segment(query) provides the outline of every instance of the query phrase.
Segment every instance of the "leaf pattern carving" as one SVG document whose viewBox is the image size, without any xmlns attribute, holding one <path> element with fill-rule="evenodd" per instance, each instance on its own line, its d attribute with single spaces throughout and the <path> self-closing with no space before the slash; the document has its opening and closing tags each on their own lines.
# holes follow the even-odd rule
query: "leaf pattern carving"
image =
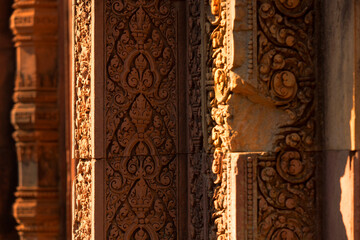
<svg viewBox="0 0 360 240">
<path fill-rule="evenodd" d="M 107 0 L 106 7 L 107 28 L 106 33 L 106 130 L 107 142 L 106 193 L 106 239 L 176 239 L 176 210 L 177 206 L 176 197 L 176 167 L 177 163 L 176 152 L 176 120 L 177 116 L 176 101 L 176 34 L 175 27 L 176 23 L 175 12 L 171 2 L 167 0 L 138 1 L 126 0 L 121 1 Z"/>
</svg>

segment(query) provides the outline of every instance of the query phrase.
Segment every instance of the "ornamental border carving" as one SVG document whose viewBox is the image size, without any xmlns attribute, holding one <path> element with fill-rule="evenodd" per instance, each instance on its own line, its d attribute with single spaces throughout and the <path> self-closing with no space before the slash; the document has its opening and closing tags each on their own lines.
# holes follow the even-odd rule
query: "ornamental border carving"
<svg viewBox="0 0 360 240">
<path fill-rule="evenodd" d="M 318 217 L 315 210 L 317 205 L 316 192 L 317 171 L 316 166 L 320 161 L 320 154 L 316 151 L 320 149 L 319 126 L 315 113 L 319 83 L 316 81 L 314 56 L 315 34 L 314 20 L 316 13 L 316 0 L 296 1 L 268 0 L 230 1 L 212 0 L 210 8 L 215 18 L 211 20 L 210 39 L 212 43 L 211 54 L 211 75 L 214 80 L 214 99 L 211 103 L 211 114 L 215 124 L 212 130 L 212 143 L 214 147 L 214 159 L 212 169 L 217 177 L 215 181 L 216 186 L 213 199 L 215 210 L 213 216 L 217 229 L 217 239 L 232 239 L 232 212 L 230 208 L 232 167 L 229 159 L 231 139 L 237 136 L 227 121 L 231 118 L 228 101 L 234 93 L 247 97 L 251 95 L 260 104 L 265 103 L 287 113 L 288 119 L 283 125 L 278 127 L 277 137 L 273 144 L 273 150 L 248 160 L 247 175 L 245 182 L 249 183 L 245 189 L 249 198 L 255 198 L 250 188 L 257 188 L 258 206 L 253 207 L 254 202 L 249 200 L 243 207 L 248 209 L 246 217 L 247 224 L 246 236 L 250 239 L 272 239 L 284 234 L 302 239 L 316 239 L 319 231 L 314 227 Z M 251 173 L 256 168 L 256 182 L 251 182 Z M 232 42 L 235 38 L 240 44 Z M 230 10 L 236 9 L 235 14 Z M 278 227 L 271 227 L 274 223 Z"/>
<path fill-rule="evenodd" d="M 74 26 L 73 44 L 74 54 L 74 110 L 74 144 L 73 148 L 75 160 L 77 161 L 76 174 L 74 181 L 74 202 L 73 237 L 75 239 L 91 239 L 92 235 L 92 213 L 93 209 L 92 202 L 92 193 L 93 189 L 92 182 L 92 166 L 91 159 L 92 155 L 91 142 L 91 100 L 90 96 L 91 90 L 91 67 L 92 37 L 91 27 L 93 23 L 92 16 L 92 7 L 93 1 L 85 0 L 75 0 L 74 13 L 73 12 Z"/>
</svg>

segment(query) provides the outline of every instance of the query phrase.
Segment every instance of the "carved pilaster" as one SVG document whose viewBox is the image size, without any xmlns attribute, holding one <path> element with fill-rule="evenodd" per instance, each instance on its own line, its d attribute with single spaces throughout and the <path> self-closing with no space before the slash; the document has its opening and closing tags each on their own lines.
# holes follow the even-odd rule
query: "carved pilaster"
<svg viewBox="0 0 360 240">
<path fill-rule="evenodd" d="M 91 211 L 94 210 L 92 205 L 93 201 L 92 192 L 93 187 L 92 183 L 93 179 L 92 174 L 92 165 L 91 161 L 92 151 L 90 140 L 91 140 L 91 119 L 90 115 L 91 105 L 90 96 L 91 90 L 91 53 L 92 33 L 91 28 L 92 20 L 92 1 L 84 0 L 76 0 L 74 10 L 74 41 L 73 45 L 74 49 L 74 103 L 74 156 L 78 164 L 76 169 L 76 173 L 74 186 L 75 190 L 74 199 L 73 239 L 91 239 L 93 233 L 91 229 L 92 225 L 91 216 Z"/>
<path fill-rule="evenodd" d="M 17 54 L 17 67 L 15 83 L 14 100 L 15 104 L 11 114 L 11 120 L 15 130 L 13 136 L 16 142 L 19 171 L 19 184 L 16 194 L 17 199 L 14 205 L 14 215 L 18 223 L 17 229 L 21 239 L 57 239 L 59 229 L 58 176 L 58 128 L 57 85 L 57 14 L 56 1 L 20 1 L 15 1 L 13 6 L 15 10 L 11 18 L 11 28 L 14 34 L 14 38 Z"/>
<path fill-rule="evenodd" d="M 206 191 L 206 180 L 204 173 L 206 156 L 203 151 L 203 137 L 202 114 L 202 68 L 202 57 L 201 10 L 201 4 L 199 0 L 192 0 L 187 1 L 188 39 L 188 54 L 187 58 L 188 62 L 188 125 L 189 133 L 188 137 L 189 145 L 188 155 L 189 177 L 188 187 L 189 191 L 189 239 L 198 239 L 196 240 L 206 239 L 205 232 L 204 233 L 206 215 L 208 211 L 205 205 Z"/>
<path fill-rule="evenodd" d="M 215 148 L 213 167 L 213 171 L 217 176 L 214 203 L 218 239 L 279 239 L 285 237 L 296 239 L 317 239 L 319 234 L 316 224 L 318 217 L 315 210 L 317 205 L 316 182 L 318 177 L 316 169 L 321 158 L 318 152 L 321 148 L 319 137 L 320 120 L 315 116 L 318 106 L 317 99 L 319 84 L 316 78 L 315 36 L 316 1 L 246 0 L 227 1 L 223 0 L 212 0 L 211 9 L 215 18 L 212 24 L 214 28 L 211 33 L 212 45 L 212 76 L 214 80 L 215 99 L 212 103 L 212 116 L 216 124 L 212 131 L 213 144 Z M 237 194 L 236 191 L 243 191 L 247 196 Z"/>
</svg>

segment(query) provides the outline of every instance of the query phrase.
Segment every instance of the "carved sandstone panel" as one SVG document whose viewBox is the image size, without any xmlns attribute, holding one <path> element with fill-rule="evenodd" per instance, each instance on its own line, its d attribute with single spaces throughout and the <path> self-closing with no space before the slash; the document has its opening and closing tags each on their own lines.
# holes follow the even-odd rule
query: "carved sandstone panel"
<svg viewBox="0 0 360 240">
<path fill-rule="evenodd" d="M 167 0 L 137 1 L 123 1 L 107 0 L 106 5 L 106 143 L 107 148 L 106 187 L 106 239 L 176 239 L 177 188 L 176 184 L 177 176 L 177 134 L 176 61 L 177 57 L 176 20 L 176 14 L 171 2 Z"/>
<path fill-rule="evenodd" d="M 229 147 L 230 127 L 228 124 L 228 119 L 229 115 L 227 101 L 230 95 L 230 86 L 228 78 L 227 53 L 226 35 L 227 27 L 226 21 L 227 11 L 227 5 L 226 1 L 218 0 L 211 1 L 211 12 L 215 17 L 212 23 L 214 29 L 210 36 L 211 41 L 212 73 L 211 73 L 214 80 L 214 87 L 215 97 L 211 104 L 211 115 L 215 125 L 212 129 L 211 137 L 214 148 L 214 158 L 212 168 L 213 173 L 216 174 L 215 187 L 213 199 L 215 211 L 213 215 L 214 220 L 217 227 L 217 240 L 229 239 L 228 208 L 228 175 L 229 154 L 230 146 Z"/>
<path fill-rule="evenodd" d="M 75 138 L 75 158 L 80 159 L 88 159 L 91 157 L 90 134 L 90 93 L 91 71 L 91 65 L 90 61 L 91 53 L 91 11 L 92 1 L 80 0 L 76 0 L 74 16 L 74 57 L 75 91 L 75 128 L 74 132 Z"/>
<path fill-rule="evenodd" d="M 261 239 L 276 238 L 286 235 L 299 239 L 317 239 L 316 222 L 317 224 L 315 185 L 316 187 L 315 166 L 320 163 L 320 154 L 311 151 L 319 148 L 318 133 L 319 123 L 316 119 L 315 111 L 316 107 L 316 89 L 318 85 L 315 76 L 314 23 L 316 1 L 312 0 L 302 1 L 271 1 L 259 0 L 258 5 L 258 62 L 259 86 L 261 93 L 270 98 L 275 105 L 289 115 L 289 121 L 280 125 L 277 139 L 274 143 L 275 147 L 273 157 L 259 158 L 257 163 L 259 175 L 258 181 L 259 195 L 258 229 Z"/>
<path fill-rule="evenodd" d="M 320 154 L 315 151 L 320 150 L 319 123 L 316 113 L 318 84 L 315 77 L 314 24 L 316 2 L 314 0 L 300 1 L 267 0 L 241 1 L 227 1 L 213 0 L 211 7 L 216 19 L 212 22 L 215 27 L 210 35 L 213 40 L 212 51 L 212 74 L 215 86 L 215 100 L 212 104 L 212 116 L 217 125 L 212 129 L 213 144 L 215 148 L 213 167 L 213 171 L 217 176 L 217 187 L 214 195 L 215 217 L 218 239 L 233 239 L 236 225 L 232 223 L 233 219 L 233 175 L 236 169 L 231 158 L 237 152 L 264 152 L 258 155 L 249 153 L 249 159 L 243 158 L 243 172 L 247 176 L 240 185 L 247 194 L 247 199 L 241 207 L 245 209 L 242 220 L 246 221 L 245 232 L 248 239 L 279 239 L 286 236 L 295 239 L 318 239 L 316 207 L 316 166 L 320 161 Z M 236 44 L 239 39 L 247 44 Z M 258 199 L 257 205 L 252 199 Z M 234 6 L 236 11 L 231 11 Z"/>
<path fill-rule="evenodd" d="M 74 56 L 74 105 L 74 154 L 75 158 L 78 162 L 74 184 L 75 190 L 74 214 L 73 227 L 73 239 L 91 239 L 92 234 L 91 229 L 92 197 L 91 198 L 92 188 L 92 173 L 91 156 L 90 133 L 91 120 L 90 117 L 90 99 L 91 65 L 90 61 L 91 55 L 91 27 L 92 21 L 91 14 L 92 1 L 84 0 L 76 0 L 74 11 Z"/>
<path fill-rule="evenodd" d="M 196 240 L 207 239 L 204 234 L 205 214 L 209 214 L 205 205 L 206 179 L 204 173 L 206 155 L 204 154 L 203 149 L 202 108 L 202 85 L 202 71 L 201 67 L 202 62 L 201 55 L 202 48 L 201 21 L 201 6 L 199 0 L 191 0 L 187 1 L 188 21 L 188 54 L 187 58 L 188 64 L 188 130 L 189 134 L 188 140 L 189 145 L 188 152 L 189 180 L 188 184 L 189 194 L 189 232 L 188 239 L 198 239 Z"/>
</svg>

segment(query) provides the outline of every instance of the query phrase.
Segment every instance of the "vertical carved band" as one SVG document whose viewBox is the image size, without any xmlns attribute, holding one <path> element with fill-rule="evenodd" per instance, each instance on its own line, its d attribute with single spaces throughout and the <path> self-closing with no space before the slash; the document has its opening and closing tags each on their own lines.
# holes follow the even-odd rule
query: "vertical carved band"
<svg viewBox="0 0 360 240">
<path fill-rule="evenodd" d="M 217 175 L 214 197 L 215 217 L 218 239 L 232 239 L 231 208 L 231 183 L 229 174 L 232 174 L 229 158 L 232 141 L 238 133 L 232 129 L 229 112 L 234 110 L 230 98 L 244 99 L 243 96 L 249 97 L 246 101 L 276 110 L 279 114 L 279 123 L 276 127 L 276 132 L 262 132 L 263 136 L 275 135 L 271 150 L 248 159 L 244 170 L 247 177 L 242 180 L 246 183 L 247 201 L 245 205 L 246 237 L 250 239 L 280 239 L 285 237 L 293 239 L 317 239 L 318 231 L 315 224 L 317 220 L 316 210 L 316 166 L 320 161 L 319 125 L 315 113 L 317 102 L 318 83 L 315 74 L 315 31 L 314 22 L 316 0 L 297 1 L 275 0 L 241 0 L 233 1 L 212 0 L 211 11 L 215 17 L 212 23 L 212 31 L 210 36 L 212 43 L 211 57 L 212 61 L 211 72 L 214 82 L 215 99 L 211 103 L 213 119 L 216 123 L 212 130 L 212 138 L 214 150 L 213 172 Z M 245 129 L 236 129 L 236 131 L 248 131 Z"/>
<path fill-rule="evenodd" d="M 106 7 L 106 107 L 106 142 L 107 150 L 106 163 L 106 239 L 177 239 L 177 220 L 177 137 L 177 77 L 176 66 L 177 62 L 176 13 L 171 1 L 167 0 L 135 1 L 106 0 Z"/>
<path fill-rule="evenodd" d="M 283 236 L 295 239 L 318 239 L 316 205 L 316 176 L 315 167 L 320 161 L 320 154 L 315 152 L 319 147 L 319 125 L 315 115 L 316 97 L 318 84 L 315 75 L 315 31 L 314 27 L 315 9 L 315 0 L 293 1 L 269 0 L 258 0 L 257 18 L 258 22 L 258 66 L 259 85 L 265 96 L 270 98 L 277 107 L 288 113 L 290 121 L 280 127 L 273 157 L 258 157 L 258 186 L 259 190 L 258 235 L 261 239 L 277 239 Z"/>
<path fill-rule="evenodd" d="M 188 162 L 189 160 L 189 192 L 190 196 L 189 207 L 190 212 L 189 217 L 189 239 L 207 239 L 204 235 L 204 220 L 205 208 L 204 204 L 205 180 L 203 172 L 205 156 L 203 153 L 203 134 L 202 125 L 201 76 L 201 46 L 202 42 L 201 35 L 201 8 L 199 0 L 191 0 L 187 2 L 188 20 L 188 88 L 188 105 L 189 149 Z"/>
<path fill-rule="evenodd" d="M 90 133 L 91 135 L 90 126 L 91 126 L 90 119 L 90 111 L 91 105 L 90 97 L 91 67 L 90 59 L 91 57 L 91 7 L 92 1 L 76 0 L 74 19 L 74 61 L 75 83 L 75 129 L 74 133 L 75 137 L 75 158 L 80 159 L 87 159 L 91 158 Z"/>
<path fill-rule="evenodd" d="M 227 27 L 226 19 L 227 13 L 227 3 L 223 0 L 213 0 L 211 3 L 211 13 L 216 17 L 212 23 L 214 27 L 210 37 L 212 45 L 212 74 L 214 81 L 214 85 L 215 99 L 211 102 L 212 106 L 211 115 L 215 123 L 211 133 L 214 150 L 214 158 L 212 167 L 212 171 L 216 174 L 216 179 L 215 181 L 216 187 L 214 191 L 214 205 L 215 211 L 213 215 L 214 220 L 217 227 L 217 239 L 221 240 L 229 238 L 228 212 L 227 210 L 228 198 L 227 194 L 228 188 L 227 182 L 228 180 L 229 148 L 230 127 L 228 124 L 227 120 L 229 116 L 227 101 L 230 95 L 230 87 L 228 79 L 227 53 L 227 39 L 226 35 Z"/>
<path fill-rule="evenodd" d="M 91 146 L 90 142 L 91 138 L 91 116 L 90 112 L 91 106 L 90 96 L 91 86 L 91 46 L 92 34 L 91 30 L 92 20 L 91 14 L 92 8 L 92 1 L 84 0 L 75 0 L 74 17 L 74 84 L 74 139 L 74 154 L 75 158 L 78 162 L 75 179 L 74 178 L 75 196 L 74 208 L 73 239 L 91 239 L 92 234 L 91 229 L 92 197 L 92 175 L 91 152 Z"/>
<path fill-rule="evenodd" d="M 11 22 L 17 54 L 17 65 L 14 94 L 13 98 L 15 103 L 10 117 L 15 130 L 13 135 L 16 145 L 19 170 L 19 184 L 16 194 L 16 201 L 13 207 L 15 217 L 18 223 L 17 229 L 21 239 L 59 239 L 59 228 L 58 173 L 58 126 L 59 122 L 57 102 L 57 29 L 58 20 L 56 1 L 15 1 L 13 6 L 15 10 L 11 18 Z"/>
</svg>

